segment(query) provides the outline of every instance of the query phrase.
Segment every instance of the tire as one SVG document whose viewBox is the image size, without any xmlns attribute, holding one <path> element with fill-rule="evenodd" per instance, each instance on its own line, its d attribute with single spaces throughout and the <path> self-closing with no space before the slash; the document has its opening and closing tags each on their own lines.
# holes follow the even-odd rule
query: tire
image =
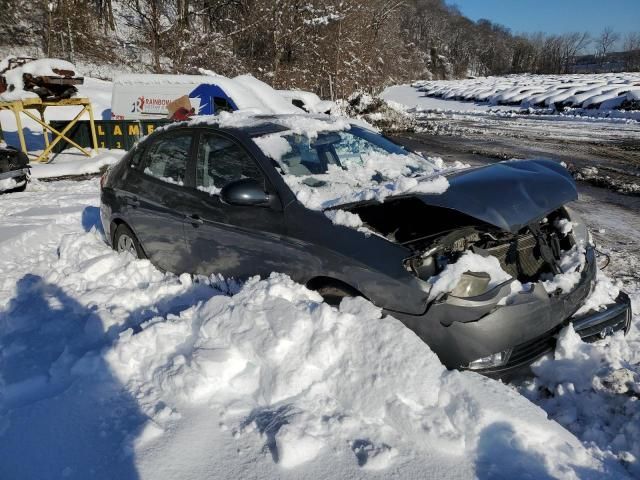
<svg viewBox="0 0 640 480">
<path fill-rule="evenodd" d="M 17 192 L 24 192 L 26 189 L 28 183 L 28 179 L 27 177 L 24 177 L 18 181 L 24 181 L 24 184 L 12 190 L 12 191 Z"/>
<path fill-rule="evenodd" d="M 139 259 L 145 259 L 147 258 L 137 238 L 130 228 L 125 224 L 120 224 L 116 229 L 113 238 L 113 249 L 119 253 L 127 252 Z"/>
<path fill-rule="evenodd" d="M 24 192 L 27 186 L 28 180 L 28 179 L 24 177 L 22 178 L 14 178 L 16 182 L 24 181 L 24 184 L 20 186 L 2 191 L 0 191 L 1 194 L 7 194 L 11 193 Z"/>
<path fill-rule="evenodd" d="M 354 289 L 347 287 L 349 286 L 330 285 L 326 285 L 320 287 L 316 290 L 323 298 L 326 303 L 332 306 L 339 306 L 341 302 L 344 298 L 357 297 L 362 295 Z"/>
</svg>

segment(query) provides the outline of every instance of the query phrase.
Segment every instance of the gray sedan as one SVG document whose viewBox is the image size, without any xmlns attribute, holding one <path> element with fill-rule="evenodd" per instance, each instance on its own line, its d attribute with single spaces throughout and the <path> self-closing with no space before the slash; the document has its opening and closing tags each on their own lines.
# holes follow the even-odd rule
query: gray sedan
<svg viewBox="0 0 640 480">
<path fill-rule="evenodd" d="M 368 129 L 342 120 L 304 115 L 245 117 L 235 115 L 167 126 L 141 142 L 102 177 L 101 216 L 107 239 L 115 249 L 146 258 L 165 271 L 208 275 L 216 273 L 238 278 L 282 272 L 322 294 L 329 303 L 338 304 L 344 296 L 363 296 L 403 323 L 429 345 L 447 367 L 470 369 L 494 376 L 507 376 L 522 369 L 554 347 L 556 333 L 571 321 L 582 337 L 590 341 L 630 327 L 630 300 L 623 294 L 598 311 L 579 310 L 594 286 L 596 267 L 594 249 L 584 223 L 566 205 L 577 198 L 576 185 L 563 167 L 551 161 L 511 161 L 478 168 L 451 168 L 415 154 Z"/>
</svg>

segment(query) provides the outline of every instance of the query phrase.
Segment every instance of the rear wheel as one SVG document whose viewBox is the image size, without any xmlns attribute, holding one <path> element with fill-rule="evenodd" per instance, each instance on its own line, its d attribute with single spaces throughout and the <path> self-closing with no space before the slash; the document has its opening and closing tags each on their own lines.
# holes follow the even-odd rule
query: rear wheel
<svg viewBox="0 0 640 480">
<path fill-rule="evenodd" d="M 114 235 L 113 248 L 119 253 L 127 252 L 137 258 L 142 259 L 146 258 L 146 257 L 135 235 L 128 226 L 124 224 L 120 224 L 116 229 Z"/>
<path fill-rule="evenodd" d="M 323 298 L 326 303 L 333 306 L 339 306 L 343 298 L 357 297 L 362 295 L 358 291 L 345 285 L 325 285 L 315 289 Z"/>
</svg>

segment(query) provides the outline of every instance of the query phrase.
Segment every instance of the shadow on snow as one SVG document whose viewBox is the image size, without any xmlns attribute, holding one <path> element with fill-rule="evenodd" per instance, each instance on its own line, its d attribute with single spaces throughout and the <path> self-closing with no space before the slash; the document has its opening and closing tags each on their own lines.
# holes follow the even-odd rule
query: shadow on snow
<svg viewBox="0 0 640 480">
<path fill-rule="evenodd" d="M 0 478 L 31 479 L 86 478 L 131 480 L 139 478 L 129 443 L 136 438 L 147 417 L 139 410 L 137 403 L 119 383 L 100 354 L 101 350 L 109 345 L 117 335 L 105 335 L 100 318 L 93 310 L 80 304 L 57 287 L 46 282 L 39 276 L 28 274 L 18 281 L 16 294 L 0 317 Z"/>
</svg>

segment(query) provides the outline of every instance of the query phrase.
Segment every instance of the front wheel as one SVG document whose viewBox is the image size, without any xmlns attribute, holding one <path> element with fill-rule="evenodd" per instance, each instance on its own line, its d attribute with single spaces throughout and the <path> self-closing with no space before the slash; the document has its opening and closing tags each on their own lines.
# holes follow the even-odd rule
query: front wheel
<svg viewBox="0 0 640 480">
<path fill-rule="evenodd" d="M 142 249 L 140 244 L 135 235 L 128 226 L 124 224 L 120 224 L 117 228 L 114 234 L 113 247 L 119 254 L 125 252 L 130 254 L 139 259 L 145 259 L 146 257 Z"/>
<path fill-rule="evenodd" d="M 14 192 L 23 192 L 26 190 L 28 181 L 25 177 L 23 184 L 17 187 L 12 190 Z"/>
</svg>

